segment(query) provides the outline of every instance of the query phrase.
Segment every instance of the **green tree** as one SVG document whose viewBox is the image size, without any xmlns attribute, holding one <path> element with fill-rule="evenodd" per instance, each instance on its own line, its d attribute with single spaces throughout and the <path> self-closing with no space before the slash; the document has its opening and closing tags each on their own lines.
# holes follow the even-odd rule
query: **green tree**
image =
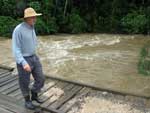
<svg viewBox="0 0 150 113">
<path fill-rule="evenodd" d="M 142 33 L 146 32 L 148 20 L 146 17 L 147 16 L 143 13 L 140 13 L 135 11 L 133 12 L 128 14 L 124 17 L 122 19 L 122 26 L 124 27 L 123 30 L 128 33 Z"/>
<path fill-rule="evenodd" d="M 11 17 L 7 16 L 0 16 L 0 36 L 12 37 L 11 36 L 11 34 L 14 28 L 18 23 L 16 20 Z"/>
<path fill-rule="evenodd" d="M 120 30 L 121 21 L 120 21 L 123 16 L 126 15 L 127 11 L 128 13 L 128 4 L 127 0 L 113 0 L 112 4 L 112 8 L 111 23 L 111 31 L 114 32 L 119 32 Z"/>
<path fill-rule="evenodd" d="M 20 17 L 23 17 L 23 13 L 25 8 L 30 6 L 34 8 L 37 12 L 40 12 L 44 15 L 37 19 L 37 31 L 41 34 L 49 34 L 58 32 L 63 33 L 72 33 L 93 32 L 98 32 L 103 33 L 101 32 L 114 33 L 150 33 L 150 1 L 148 0 L 93 0 L 41 0 L 0 0 L 0 11 L 1 9 L 0 15 L 3 16 L 11 16 L 11 18 L 16 20 L 17 22 Z M 1 22 L 6 21 L 3 17 L 1 21 Z"/>
<path fill-rule="evenodd" d="M 4 16 L 12 16 L 13 18 L 15 11 L 14 13 L 16 4 L 15 0 L 1 0 L 0 4 L 1 6 L 1 14 Z"/>
<path fill-rule="evenodd" d="M 71 33 L 78 33 L 85 32 L 86 24 L 82 18 L 77 14 L 74 14 L 74 13 L 70 15 L 69 18 L 69 28 Z"/>
</svg>

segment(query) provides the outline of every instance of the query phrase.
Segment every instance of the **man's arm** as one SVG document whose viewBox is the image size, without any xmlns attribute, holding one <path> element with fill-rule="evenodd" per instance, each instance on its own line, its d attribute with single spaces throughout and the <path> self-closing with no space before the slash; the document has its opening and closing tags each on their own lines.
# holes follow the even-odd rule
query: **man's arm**
<svg viewBox="0 0 150 113">
<path fill-rule="evenodd" d="M 15 58 L 17 63 L 19 64 L 23 64 L 22 65 L 24 69 L 25 70 L 29 72 L 31 72 L 31 69 L 29 65 L 25 59 L 24 58 L 21 52 L 21 42 L 20 41 L 21 35 L 15 30 L 13 33 L 12 40 L 12 44 L 13 54 Z"/>
<path fill-rule="evenodd" d="M 21 40 L 21 34 L 18 34 L 20 33 L 16 30 L 14 30 L 12 37 L 12 46 L 13 54 L 15 58 L 17 63 L 19 64 L 23 64 L 21 65 L 24 66 L 28 63 L 27 62 L 23 57 L 22 53 L 21 52 L 21 43 L 20 38 Z"/>
</svg>

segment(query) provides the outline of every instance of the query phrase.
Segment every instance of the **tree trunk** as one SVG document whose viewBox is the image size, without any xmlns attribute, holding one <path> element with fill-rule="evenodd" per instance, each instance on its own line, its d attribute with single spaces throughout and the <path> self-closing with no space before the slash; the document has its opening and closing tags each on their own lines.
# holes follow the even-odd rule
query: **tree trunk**
<svg viewBox="0 0 150 113">
<path fill-rule="evenodd" d="M 66 14 L 67 7 L 68 3 L 68 0 L 66 0 L 65 2 L 64 13 L 64 17 Z"/>
</svg>

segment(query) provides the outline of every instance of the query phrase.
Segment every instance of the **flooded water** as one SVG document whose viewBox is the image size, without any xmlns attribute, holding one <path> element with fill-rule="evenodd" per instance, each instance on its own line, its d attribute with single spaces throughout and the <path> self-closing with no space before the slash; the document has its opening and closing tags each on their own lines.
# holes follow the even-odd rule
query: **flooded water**
<svg viewBox="0 0 150 113">
<path fill-rule="evenodd" d="M 110 89 L 116 91 L 120 91 L 135 94 L 139 93 L 139 95 L 147 96 L 150 95 L 150 77 L 146 77 L 138 74 L 137 65 L 139 58 L 139 53 L 141 48 L 150 38 L 149 36 L 137 35 L 119 35 L 97 34 L 83 34 L 79 35 L 62 35 L 40 36 L 39 41 L 38 53 L 43 65 L 44 71 L 47 75 L 60 77 L 69 80 L 77 81 L 81 82 L 86 83 L 100 87 Z M 3 45 L 1 40 L 1 46 Z"/>
</svg>

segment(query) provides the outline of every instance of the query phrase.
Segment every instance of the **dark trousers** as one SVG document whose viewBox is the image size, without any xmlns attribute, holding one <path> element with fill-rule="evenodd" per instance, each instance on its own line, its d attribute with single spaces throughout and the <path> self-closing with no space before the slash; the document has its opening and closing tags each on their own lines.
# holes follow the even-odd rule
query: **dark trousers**
<svg viewBox="0 0 150 113">
<path fill-rule="evenodd" d="M 25 96 L 30 95 L 30 91 L 29 87 L 30 81 L 30 77 L 31 73 L 34 79 L 34 83 L 31 90 L 37 93 L 39 93 L 41 89 L 44 85 L 45 77 L 42 70 L 42 66 L 37 55 L 32 55 L 34 56 L 24 57 L 26 61 L 27 61 L 31 68 L 31 72 L 28 72 L 24 70 L 22 65 L 21 64 L 17 64 L 17 67 L 19 79 L 19 83 L 21 91 L 24 97 L 27 97 Z"/>
</svg>

